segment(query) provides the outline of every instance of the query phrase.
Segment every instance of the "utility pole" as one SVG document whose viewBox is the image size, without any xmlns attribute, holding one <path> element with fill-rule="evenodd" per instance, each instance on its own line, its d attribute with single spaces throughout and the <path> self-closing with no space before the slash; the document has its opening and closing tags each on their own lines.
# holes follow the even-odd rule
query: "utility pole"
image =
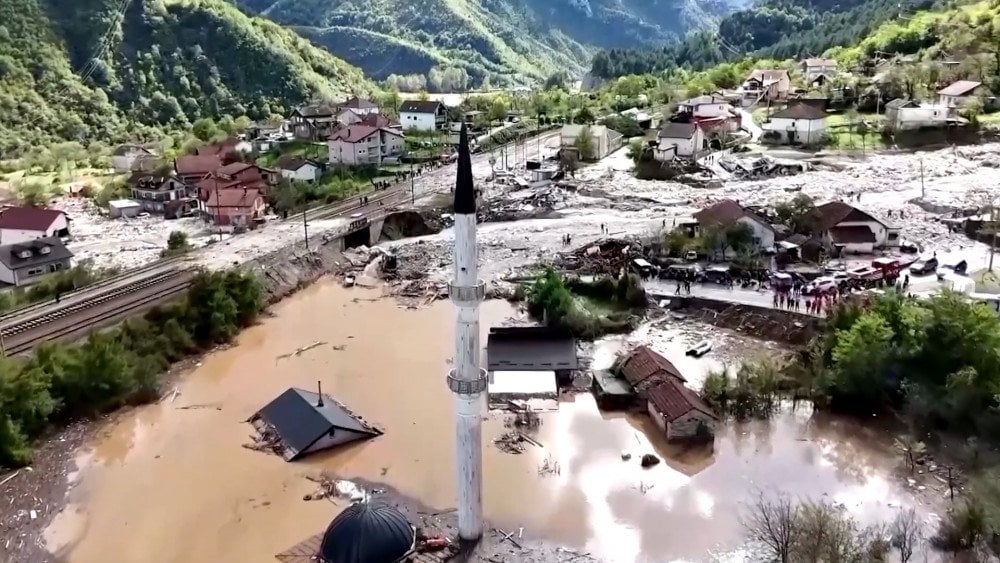
<svg viewBox="0 0 1000 563">
<path fill-rule="evenodd" d="M 307 252 L 309 252 L 308 231 L 307 215 L 308 207 L 307 203 L 303 210 L 302 214 L 303 222 L 304 236 L 305 248 Z"/>
<path fill-rule="evenodd" d="M 410 170 L 411 178 L 410 176 L 411 184 L 411 205 L 415 203 L 415 183 L 413 167 L 413 162 L 411 158 L 410 166 Z"/>
<path fill-rule="evenodd" d="M 922 157 L 919 162 L 920 164 L 921 191 L 921 200 L 925 199 L 926 194 L 925 189 L 924 162 Z"/>
</svg>

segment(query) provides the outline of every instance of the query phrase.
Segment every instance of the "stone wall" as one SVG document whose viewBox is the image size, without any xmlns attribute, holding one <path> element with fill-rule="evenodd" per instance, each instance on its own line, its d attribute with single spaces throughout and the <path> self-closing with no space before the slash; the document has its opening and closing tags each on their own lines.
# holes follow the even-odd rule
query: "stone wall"
<svg viewBox="0 0 1000 563">
<path fill-rule="evenodd" d="M 343 238 L 339 236 L 322 235 L 310 240 L 310 247 L 308 253 L 302 242 L 279 250 L 247 263 L 244 267 L 255 273 L 263 285 L 269 303 L 276 302 L 313 282 L 325 274 L 339 273 L 347 269 L 350 265 L 343 255 Z"/>
<path fill-rule="evenodd" d="M 822 322 L 821 318 L 809 314 L 734 303 L 691 296 L 672 299 L 677 302 L 676 308 L 704 322 L 723 328 L 734 330 L 756 338 L 797 345 L 807 344 L 817 333 Z"/>
</svg>

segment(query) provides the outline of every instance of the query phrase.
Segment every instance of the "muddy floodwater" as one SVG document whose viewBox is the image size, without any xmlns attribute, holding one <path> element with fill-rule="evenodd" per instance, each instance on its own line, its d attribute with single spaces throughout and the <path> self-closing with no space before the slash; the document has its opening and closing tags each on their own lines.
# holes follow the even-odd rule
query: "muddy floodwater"
<svg viewBox="0 0 1000 563">
<path fill-rule="evenodd" d="M 177 396 L 121 416 L 79 460 L 82 467 L 69 505 L 45 534 L 50 549 L 72 563 L 149 562 L 273 561 L 273 555 L 322 530 L 339 508 L 330 502 L 301 500 L 315 488 L 305 477 L 326 470 L 344 478 L 359 477 L 388 484 L 426 504 L 443 509 L 454 506 L 452 403 L 444 379 L 452 352 L 453 310 L 448 301 L 409 311 L 374 290 L 344 289 L 330 281 L 314 285 L 273 308 L 274 316 L 243 333 L 234 347 L 212 354 L 177 384 Z M 892 474 L 899 460 L 887 453 L 886 437 L 845 420 L 817 417 L 802 409 L 769 421 L 721 427 L 712 452 L 664 444 L 645 417 L 601 413 L 588 393 L 563 401 L 558 412 L 546 413 L 536 438 L 543 448 L 531 446 L 521 455 L 500 453 L 491 441 L 504 432 L 501 414 L 491 415 L 484 428 L 485 506 L 488 518 L 497 525 L 591 552 L 609 561 L 700 561 L 740 553 L 744 542 L 738 516 L 742 504 L 761 489 L 841 503 L 862 520 L 890 517 L 897 508 L 916 502 Z M 244 419 L 291 385 L 313 389 L 319 379 L 329 394 L 386 431 L 382 437 L 293 463 L 243 448 L 251 431 Z M 676 340 L 650 333 L 652 345 L 672 358 L 696 387 L 711 359 L 685 359 Z M 508 303 L 496 301 L 482 305 L 483 333 L 516 313 Z M 637 458 L 652 451 L 665 458 L 665 463 L 644 471 Z M 594 362 L 609 362 L 616 341 L 598 344 Z M 280 357 L 317 341 L 327 343 L 297 355 Z M 560 467 L 557 474 L 539 474 L 544 462 Z M 623 450 L 633 453 L 632 461 L 622 461 Z"/>
</svg>

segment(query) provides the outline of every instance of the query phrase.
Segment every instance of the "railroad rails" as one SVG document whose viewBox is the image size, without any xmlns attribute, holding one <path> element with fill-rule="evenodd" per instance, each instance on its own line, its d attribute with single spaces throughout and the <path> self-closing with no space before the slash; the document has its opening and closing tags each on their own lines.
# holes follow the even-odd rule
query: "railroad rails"
<svg viewBox="0 0 1000 563">
<path fill-rule="evenodd" d="M 60 306 L 39 309 L 27 312 L 20 311 L 0 321 L 0 344 L 5 354 L 11 355 L 29 351 L 42 342 L 78 337 L 141 312 L 150 307 L 173 300 L 186 292 L 197 273 L 195 269 L 175 266 L 162 271 L 148 270 L 138 277 L 118 279 L 116 283 L 105 284 L 89 288 L 75 294 L 76 299 L 66 301 Z"/>
</svg>

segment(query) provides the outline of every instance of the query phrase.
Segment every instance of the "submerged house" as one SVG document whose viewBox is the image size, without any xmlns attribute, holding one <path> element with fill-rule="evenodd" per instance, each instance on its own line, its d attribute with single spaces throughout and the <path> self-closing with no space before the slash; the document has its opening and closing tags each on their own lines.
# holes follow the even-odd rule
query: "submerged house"
<svg viewBox="0 0 1000 563">
<path fill-rule="evenodd" d="M 633 388 L 640 397 L 645 397 L 648 390 L 666 381 L 677 380 L 682 383 L 687 381 L 673 363 L 647 346 L 640 346 L 624 357 L 618 367 L 618 372 Z"/>
<path fill-rule="evenodd" d="M 685 439 L 712 439 L 718 418 L 711 408 L 692 390 L 685 386 L 683 382 L 675 378 L 668 378 L 666 381 L 648 390 L 647 412 L 656 425 L 665 433 L 668 440 Z"/>
<path fill-rule="evenodd" d="M 491 400 L 542 398 L 556 398 L 559 387 L 570 386 L 579 367 L 575 338 L 569 332 L 547 327 L 493 327 L 488 335 L 487 349 L 488 391 Z"/>
<path fill-rule="evenodd" d="M 381 435 L 381 431 L 371 426 L 345 406 L 327 395 L 295 388 L 290 388 L 259 410 L 248 420 L 262 436 L 262 441 L 266 442 L 287 461 L 293 461 L 305 455 L 351 442 Z"/>
</svg>

